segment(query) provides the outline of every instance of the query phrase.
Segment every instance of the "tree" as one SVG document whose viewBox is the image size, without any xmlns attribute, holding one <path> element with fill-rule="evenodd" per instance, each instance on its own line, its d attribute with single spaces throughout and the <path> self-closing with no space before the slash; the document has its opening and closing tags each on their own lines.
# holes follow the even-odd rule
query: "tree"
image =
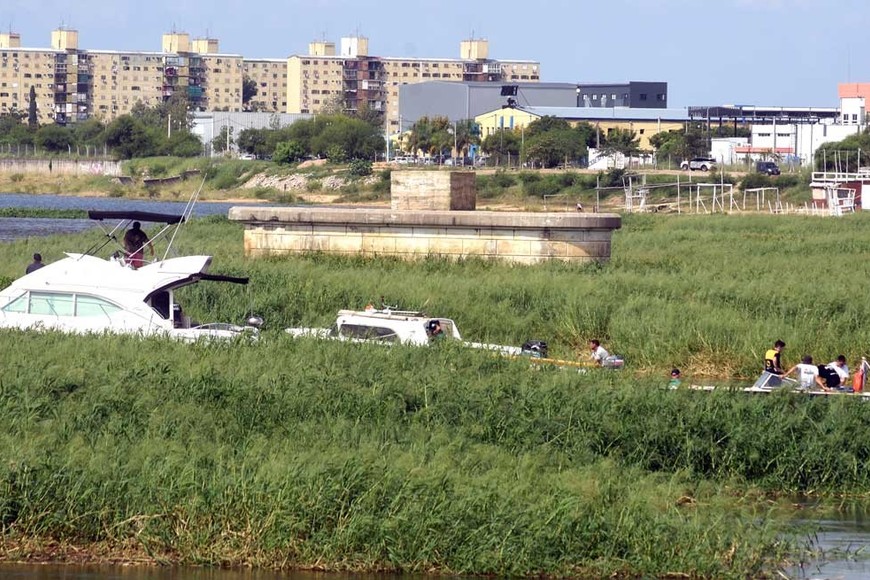
<svg viewBox="0 0 870 580">
<path fill-rule="evenodd" d="M 213 151 L 221 153 L 228 151 L 228 145 L 232 145 L 234 141 L 231 136 L 232 132 L 232 128 L 224 125 L 217 136 L 213 138 L 212 143 L 211 143 Z"/>
<path fill-rule="evenodd" d="M 249 109 L 248 105 L 253 98 L 258 94 L 258 89 L 256 81 L 246 76 L 243 78 L 242 91 L 242 102 L 246 109 Z"/>
<path fill-rule="evenodd" d="M 628 157 L 639 154 L 640 153 L 639 140 L 636 132 L 626 129 L 621 129 L 617 128 L 609 132 L 604 146 L 601 148 L 605 155 L 612 155 L 618 153 Z"/>
<path fill-rule="evenodd" d="M 0 143 L 9 144 L 33 144 L 33 134 L 23 122 L 27 115 L 26 113 L 14 109 L 8 113 L 0 115 Z"/>
<path fill-rule="evenodd" d="M 495 158 L 496 163 L 501 164 L 509 158 L 519 159 L 522 140 L 521 132 L 516 129 L 512 129 L 506 130 L 502 128 L 484 139 L 481 146 L 486 153 Z"/>
<path fill-rule="evenodd" d="M 155 151 L 155 144 L 152 136 L 146 129 L 143 123 L 131 115 L 122 115 L 115 119 L 107 128 L 105 133 L 107 145 L 122 159 L 153 155 Z"/>
<path fill-rule="evenodd" d="M 252 129 L 251 128 L 240 131 L 236 140 L 236 144 L 240 150 L 258 157 L 262 157 L 273 153 L 274 148 L 269 147 L 268 138 L 270 134 L 274 132 L 268 129 Z"/>
<path fill-rule="evenodd" d="M 51 153 L 68 152 L 73 142 L 73 135 L 71 130 L 65 127 L 54 124 L 43 126 L 37 130 L 34 136 L 34 144 L 42 148 Z"/>
<path fill-rule="evenodd" d="M 203 150 L 203 145 L 198 136 L 186 131 L 179 131 L 173 133 L 171 137 L 159 148 L 159 154 L 180 157 L 194 157 L 200 155 Z"/>
<path fill-rule="evenodd" d="M 28 125 L 31 130 L 36 130 L 38 126 L 36 91 L 35 86 L 31 84 L 29 95 L 29 102 Z"/>
<path fill-rule="evenodd" d="M 586 144 L 581 142 L 577 133 L 567 126 L 556 126 L 545 132 L 538 132 L 531 137 L 527 138 L 524 152 L 526 159 L 539 164 L 544 167 L 552 168 L 567 161 L 575 161 L 586 153 Z"/>
<path fill-rule="evenodd" d="M 850 135 L 841 141 L 825 143 L 819 147 L 814 155 L 814 163 L 816 170 L 823 171 L 848 172 L 856 172 L 859 168 L 867 165 L 870 160 L 870 130 L 866 130 L 861 133 Z"/>
<path fill-rule="evenodd" d="M 533 137 L 536 135 L 556 130 L 570 130 L 570 125 L 566 120 L 551 116 L 544 116 L 530 123 L 525 132 L 527 137 Z"/>
<path fill-rule="evenodd" d="M 272 155 L 272 160 L 277 163 L 282 164 L 288 164 L 296 162 L 304 158 L 305 154 L 305 150 L 301 144 L 295 140 L 278 143 Z"/>
<path fill-rule="evenodd" d="M 670 158 L 675 160 L 684 159 L 689 159 L 693 157 L 704 156 L 708 154 L 708 143 L 704 127 L 700 124 L 693 123 L 688 126 L 688 132 L 684 129 L 673 131 L 666 131 L 655 134 L 650 139 L 650 143 L 654 147 L 657 156 L 660 161 Z"/>
<path fill-rule="evenodd" d="M 92 118 L 82 122 L 76 123 L 72 126 L 72 131 L 75 144 L 80 145 L 93 146 L 95 147 L 104 144 L 104 137 L 105 125 L 97 118 Z"/>
</svg>

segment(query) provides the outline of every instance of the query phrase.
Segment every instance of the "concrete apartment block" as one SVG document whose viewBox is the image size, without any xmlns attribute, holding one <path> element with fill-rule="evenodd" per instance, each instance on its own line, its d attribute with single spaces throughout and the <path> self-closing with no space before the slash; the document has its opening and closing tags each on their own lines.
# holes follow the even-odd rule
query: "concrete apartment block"
<svg viewBox="0 0 870 580">
<path fill-rule="evenodd" d="M 572 262 L 607 261 L 610 257 L 612 231 L 621 227 L 621 218 L 614 214 L 537 213 L 458 211 L 402 211 L 370 209 L 275 208 L 267 207 L 233 207 L 228 218 L 245 223 L 244 245 L 246 255 L 253 257 L 314 252 L 342 254 L 395 256 L 410 259 L 432 256 L 456 258 L 479 257 L 521 264 L 533 264 L 555 259 Z"/>
<path fill-rule="evenodd" d="M 474 210 L 476 206 L 476 188 L 475 173 L 470 171 L 445 171 L 393 171 L 391 175 L 391 209 L 396 210 L 412 211 L 419 210 Z"/>
</svg>

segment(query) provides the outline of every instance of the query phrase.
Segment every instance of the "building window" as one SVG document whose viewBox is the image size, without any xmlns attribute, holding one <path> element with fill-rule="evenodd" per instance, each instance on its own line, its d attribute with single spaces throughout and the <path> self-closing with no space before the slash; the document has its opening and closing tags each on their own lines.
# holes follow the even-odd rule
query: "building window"
<svg viewBox="0 0 870 580">
<path fill-rule="evenodd" d="M 612 93 L 611 96 L 611 100 L 615 101 L 617 97 L 616 93 Z"/>
<path fill-rule="evenodd" d="M 665 94 L 661 93 L 660 93 L 658 94 L 657 95 L 657 100 L 660 101 L 665 101 Z"/>
<path fill-rule="evenodd" d="M 646 101 L 647 99 L 647 94 L 645 93 L 641 93 L 639 96 L 639 100 L 642 101 Z"/>
</svg>

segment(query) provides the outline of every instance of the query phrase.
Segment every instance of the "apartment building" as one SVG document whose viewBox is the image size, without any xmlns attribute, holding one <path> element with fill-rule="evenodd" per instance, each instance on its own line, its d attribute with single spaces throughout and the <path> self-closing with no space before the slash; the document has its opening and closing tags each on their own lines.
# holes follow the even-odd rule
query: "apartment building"
<svg viewBox="0 0 870 580">
<path fill-rule="evenodd" d="M 177 93 L 186 94 L 193 110 L 242 111 L 243 56 L 220 53 L 217 39 L 190 39 L 188 34 L 175 32 L 163 35 L 161 52 L 94 50 L 83 50 L 78 47 L 78 34 L 76 30 L 58 29 L 51 34 L 51 47 L 46 49 L 22 48 L 20 36 L 14 33 L 0 33 L 0 115 L 14 110 L 28 112 L 30 86 L 36 87 L 38 121 L 43 124 L 53 121 L 64 126 L 97 117 L 107 121 L 131 111 L 138 102 L 151 106 L 167 100 Z"/>
<path fill-rule="evenodd" d="M 245 59 L 243 63 L 243 70 L 244 76 L 250 79 L 255 83 L 257 92 L 247 104 L 249 110 L 264 112 L 282 113 L 287 110 L 287 93 L 288 63 L 286 59 Z"/>
<path fill-rule="evenodd" d="M 323 40 L 310 43 L 307 56 L 294 55 L 286 59 L 245 59 L 242 55 L 221 53 L 217 38 L 192 38 L 185 32 L 164 33 L 160 51 L 124 51 L 80 49 L 76 30 L 60 28 L 51 32 L 51 48 L 22 48 L 18 33 L 0 33 L 0 113 L 29 110 L 29 88 L 35 87 L 39 123 L 73 124 L 96 116 L 106 121 L 130 112 L 138 102 L 151 106 L 185 93 L 193 111 L 237 112 L 247 110 L 303 114 L 317 113 L 330 103 L 351 112 L 366 108 L 384 113 L 390 133 L 399 130 L 399 86 L 435 80 L 493 83 L 514 82 L 538 83 L 540 77 L 539 62 L 520 60 L 501 61 L 488 58 L 488 41 L 479 38 L 461 41 L 459 58 L 404 58 L 369 56 L 368 39 L 360 36 L 342 38 L 339 51 L 334 43 Z M 252 79 L 258 90 L 250 102 L 243 106 L 244 78 Z"/>
<path fill-rule="evenodd" d="M 460 58 L 404 58 L 368 56 L 368 38 L 358 36 L 342 38 L 338 53 L 333 42 L 319 41 L 309 44 L 309 54 L 291 56 L 287 62 L 287 113 L 316 113 L 329 103 L 340 101 L 346 111 L 355 111 L 363 107 L 385 113 L 389 133 L 397 132 L 400 128 L 399 107 L 399 86 L 430 81 L 472 81 L 492 83 L 515 82 L 538 82 L 540 78 L 540 63 L 528 60 L 492 60 L 488 54 L 488 41 L 481 39 L 464 40 L 460 44 Z"/>
</svg>

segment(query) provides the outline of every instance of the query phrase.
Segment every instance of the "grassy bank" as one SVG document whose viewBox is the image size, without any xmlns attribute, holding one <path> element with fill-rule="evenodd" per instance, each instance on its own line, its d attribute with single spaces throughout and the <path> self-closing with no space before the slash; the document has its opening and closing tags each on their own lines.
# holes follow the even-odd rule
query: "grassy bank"
<svg viewBox="0 0 870 580">
<path fill-rule="evenodd" d="M 325 163 L 281 165 L 264 161 L 193 158 L 157 157 L 131 160 L 123 163 L 123 174 L 130 179 L 123 184 L 108 176 L 56 176 L 36 174 L 0 174 L 0 191 L 16 193 L 37 193 L 103 195 L 115 197 L 184 200 L 203 182 L 203 200 L 244 199 L 282 202 L 314 200 L 318 203 L 386 202 L 389 198 L 390 175 L 393 170 L 412 171 L 431 171 L 438 167 L 376 164 L 372 176 L 355 176 L 350 165 Z M 624 170 L 593 171 L 589 170 L 506 170 L 498 167 L 476 169 L 476 185 L 480 207 L 501 206 L 539 210 L 547 208 L 574 207 L 577 202 L 590 209 L 597 203 L 604 209 L 624 206 L 624 187 L 629 183 Z M 646 175 L 633 177 L 631 183 L 636 187 L 643 185 L 649 188 L 648 205 L 668 209 L 679 197 L 685 204 L 691 183 L 732 183 L 737 191 L 747 188 L 779 187 L 782 203 L 801 206 L 810 200 L 810 174 L 808 170 L 772 177 L 751 173 L 730 173 L 727 168 L 722 175 L 692 172 L 658 172 L 650 169 L 637 171 Z M 187 180 L 148 186 L 145 179 L 187 176 Z"/>
<path fill-rule="evenodd" d="M 202 320 L 238 320 L 249 308 L 265 316 L 267 325 L 259 345 L 185 345 L 120 337 L 82 337 L 0 332 L 0 450 L 0 511 L 4 532 L 0 556 L 18 558 L 15 541 L 36 537 L 85 545 L 95 542 L 140 549 L 158 559 L 181 563 L 535 575 L 636 575 L 746 578 L 769 572 L 788 549 L 767 498 L 799 493 L 860 495 L 870 488 L 870 442 L 859 435 L 870 418 L 870 407 L 853 400 L 662 390 L 671 365 L 700 380 L 755 377 L 763 351 L 777 337 L 787 341 L 786 363 L 808 352 L 823 360 L 844 352 L 850 361 L 864 353 L 869 306 L 857 299 L 854 282 L 867 276 L 870 216 L 854 215 L 839 220 L 788 216 L 629 216 L 615 238 L 609 265 L 513 267 L 474 260 L 455 263 L 431 258 L 412 264 L 381 258 L 304 257 L 249 260 L 242 255 L 242 227 L 214 218 L 190 223 L 177 241 L 182 253 L 209 252 L 216 272 L 251 275 L 249 291 L 203 284 L 185 291 L 185 310 Z M 628 359 L 626 372 L 581 374 L 543 369 L 456 348 L 418 349 L 293 340 L 281 331 L 285 326 L 329 324 L 338 308 L 359 307 L 382 296 L 388 302 L 454 318 L 468 339 L 516 344 L 533 337 L 547 339 L 556 356 L 580 356 L 586 340 L 595 336 Z M 93 235 L 33 240 L 0 245 L 0 279 L 18 276 L 35 250 L 52 262 L 65 250 L 86 247 Z M 827 277 L 822 284 L 808 283 L 807 266 L 844 262 L 851 276 Z"/>
</svg>

